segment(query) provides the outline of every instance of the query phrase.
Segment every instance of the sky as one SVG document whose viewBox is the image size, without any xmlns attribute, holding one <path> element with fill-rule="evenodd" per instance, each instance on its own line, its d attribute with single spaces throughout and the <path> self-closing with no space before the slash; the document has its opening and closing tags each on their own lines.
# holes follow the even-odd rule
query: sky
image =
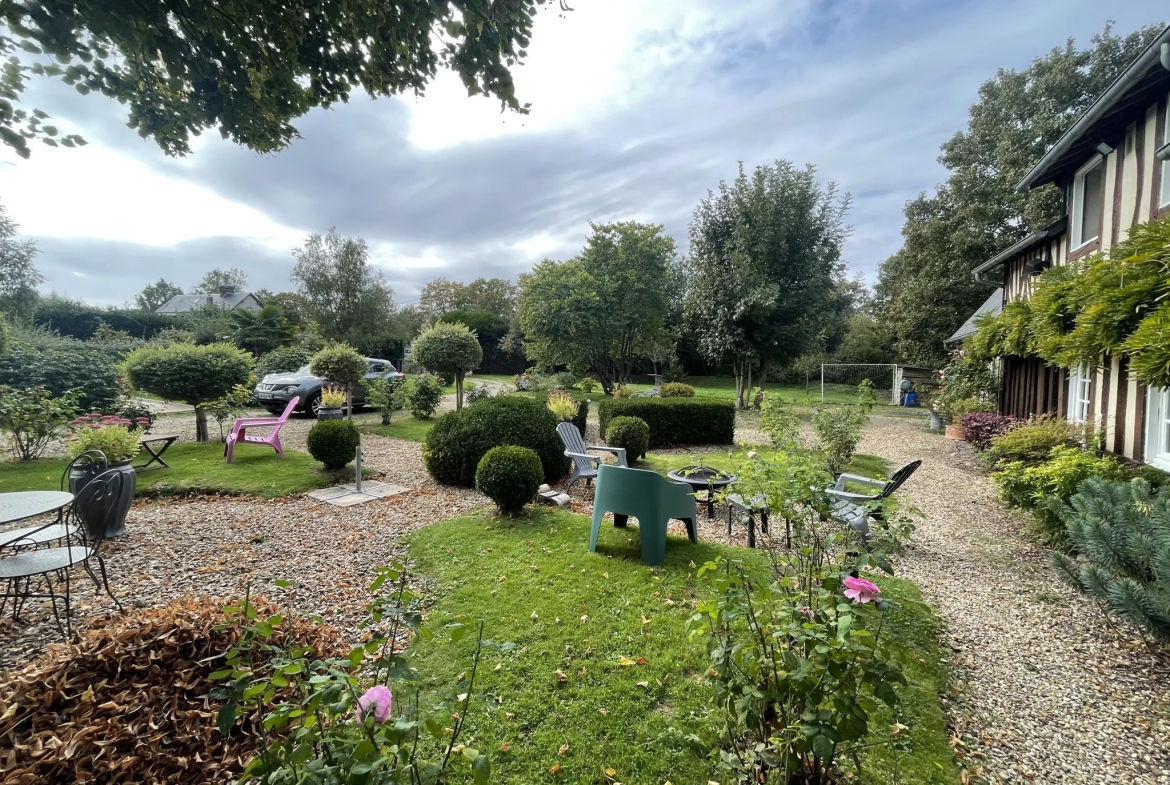
<svg viewBox="0 0 1170 785">
<path fill-rule="evenodd" d="M 170 158 L 125 125 L 125 107 L 96 93 L 83 97 L 57 81 L 34 78 L 24 102 L 47 111 L 62 133 L 80 133 L 90 144 L 75 150 L 34 145 L 31 160 L 22 160 L 0 145 L 0 201 L 42 252 L 36 260 L 48 290 L 98 304 L 122 304 L 160 276 L 187 289 L 212 267 L 245 269 L 250 289 L 291 290 L 292 251 L 309 234 L 329 231 L 364 238 L 400 304 L 414 301 L 425 282 L 437 276 L 462 281 L 497 276 L 514 280 L 543 258 L 568 259 L 581 249 L 592 222 L 635 220 L 662 224 L 685 254 L 688 224 L 698 202 L 743 163 L 748 169 L 780 159 L 814 164 L 822 181 L 833 181 L 854 198 L 845 257 L 850 272 L 873 284 L 879 263 L 899 248 L 903 204 L 947 177 L 937 158 L 940 145 L 963 127 L 980 85 L 1000 68 L 1019 68 L 1071 36 L 1083 42 L 1112 18 L 1122 34 L 1167 16 L 1162 0 L 770 0 L 572 0 L 569 14 L 547 9 L 538 17 L 525 64 L 514 71 L 519 100 L 532 103 L 530 115 L 502 114 L 495 100 L 468 97 L 455 75 L 443 72 L 422 97 L 357 98 L 293 121 L 302 136 L 280 153 L 261 155 L 204 132 L 186 158 Z"/>
</svg>

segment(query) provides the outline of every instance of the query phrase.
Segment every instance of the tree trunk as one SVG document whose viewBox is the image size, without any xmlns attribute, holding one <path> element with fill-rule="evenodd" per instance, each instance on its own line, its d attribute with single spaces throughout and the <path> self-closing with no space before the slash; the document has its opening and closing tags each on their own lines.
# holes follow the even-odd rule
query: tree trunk
<svg viewBox="0 0 1170 785">
<path fill-rule="evenodd" d="M 196 406 L 195 410 L 196 418 L 196 438 L 197 442 L 205 442 L 209 441 L 207 417 L 206 409 L 201 406 Z"/>
<path fill-rule="evenodd" d="M 744 409 L 744 370 L 747 362 L 740 356 L 736 356 L 733 360 L 733 372 L 735 377 L 736 395 L 736 406 L 740 409 Z"/>
<path fill-rule="evenodd" d="M 352 421 L 352 402 L 350 392 L 350 386 L 345 384 L 346 400 L 346 411 L 347 419 Z"/>
<path fill-rule="evenodd" d="M 455 379 L 456 411 L 461 411 L 463 404 L 463 385 L 464 377 L 462 372 L 456 372 Z"/>
</svg>

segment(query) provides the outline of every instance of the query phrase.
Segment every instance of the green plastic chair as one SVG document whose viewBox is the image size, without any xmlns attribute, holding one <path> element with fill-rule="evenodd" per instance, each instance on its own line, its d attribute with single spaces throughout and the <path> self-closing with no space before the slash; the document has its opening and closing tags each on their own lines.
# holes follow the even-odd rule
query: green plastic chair
<svg viewBox="0 0 1170 785">
<path fill-rule="evenodd" d="M 652 471 L 601 464 L 598 468 L 589 548 L 589 552 L 595 552 L 603 516 L 607 512 L 613 512 L 616 527 L 625 527 L 630 515 L 638 520 L 643 564 L 657 567 L 663 563 L 665 555 L 667 524 L 671 518 L 684 520 L 691 543 L 697 543 L 695 523 L 696 503 L 690 486 L 671 481 Z"/>
</svg>

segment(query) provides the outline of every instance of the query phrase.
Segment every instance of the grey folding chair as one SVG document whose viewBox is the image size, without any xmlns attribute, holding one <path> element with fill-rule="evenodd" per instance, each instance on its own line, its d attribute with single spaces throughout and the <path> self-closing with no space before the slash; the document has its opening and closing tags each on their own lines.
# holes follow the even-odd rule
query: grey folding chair
<svg viewBox="0 0 1170 785">
<path fill-rule="evenodd" d="M 870 533 L 869 519 L 881 520 L 881 511 L 875 503 L 891 496 L 921 466 L 921 459 L 916 459 L 904 465 L 895 471 L 888 480 L 880 480 L 844 473 L 839 476 L 835 484 L 824 490 L 830 501 L 830 514 L 833 519 L 851 528 L 858 533 L 863 544 L 867 544 Z M 877 489 L 876 493 L 861 493 L 846 491 L 849 482 Z"/>
<path fill-rule="evenodd" d="M 570 422 L 562 422 L 557 427 L 557 432 L 565 449 L 564 455 L 571 458 L 573 462 L 573 469 L 568 488 L 581 479 L 585 479 L 587 485 L 598 475 L 598 466 L 602 463 L 602 457 L 588 454 L 589 450 L 612 453 L 616 458 L 617 466 L 628 467 L 625 449 L 606 446 L 586 446 L 576 425 Z"/>
</svg>

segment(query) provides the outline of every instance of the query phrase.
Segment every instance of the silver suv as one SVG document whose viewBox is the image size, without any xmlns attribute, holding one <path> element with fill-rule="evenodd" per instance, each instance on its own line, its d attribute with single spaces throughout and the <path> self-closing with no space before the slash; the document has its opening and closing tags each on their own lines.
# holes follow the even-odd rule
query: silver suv
<svg viewBox="0 0 1170 785">
<path fill-rule="evenodd" d="M 321 390 L 328 382 L 312 374 L 308 365 L 293 372 L 266 375 L 255 387 L 254 394 L 259 404 L 275 414 L 280 414 L 295 395 L 300 397 L 299 410 L 316 416 L 320 408 Z M 370 381 L 383 378 L 401 383 L 405 376 L 396 370 L 390 361 L 366 357 L 368 369 L 365 378 Z M 365 389 L 360 385 L 350 392 L 355 409 L 365 403 Z"/>
</svg>

